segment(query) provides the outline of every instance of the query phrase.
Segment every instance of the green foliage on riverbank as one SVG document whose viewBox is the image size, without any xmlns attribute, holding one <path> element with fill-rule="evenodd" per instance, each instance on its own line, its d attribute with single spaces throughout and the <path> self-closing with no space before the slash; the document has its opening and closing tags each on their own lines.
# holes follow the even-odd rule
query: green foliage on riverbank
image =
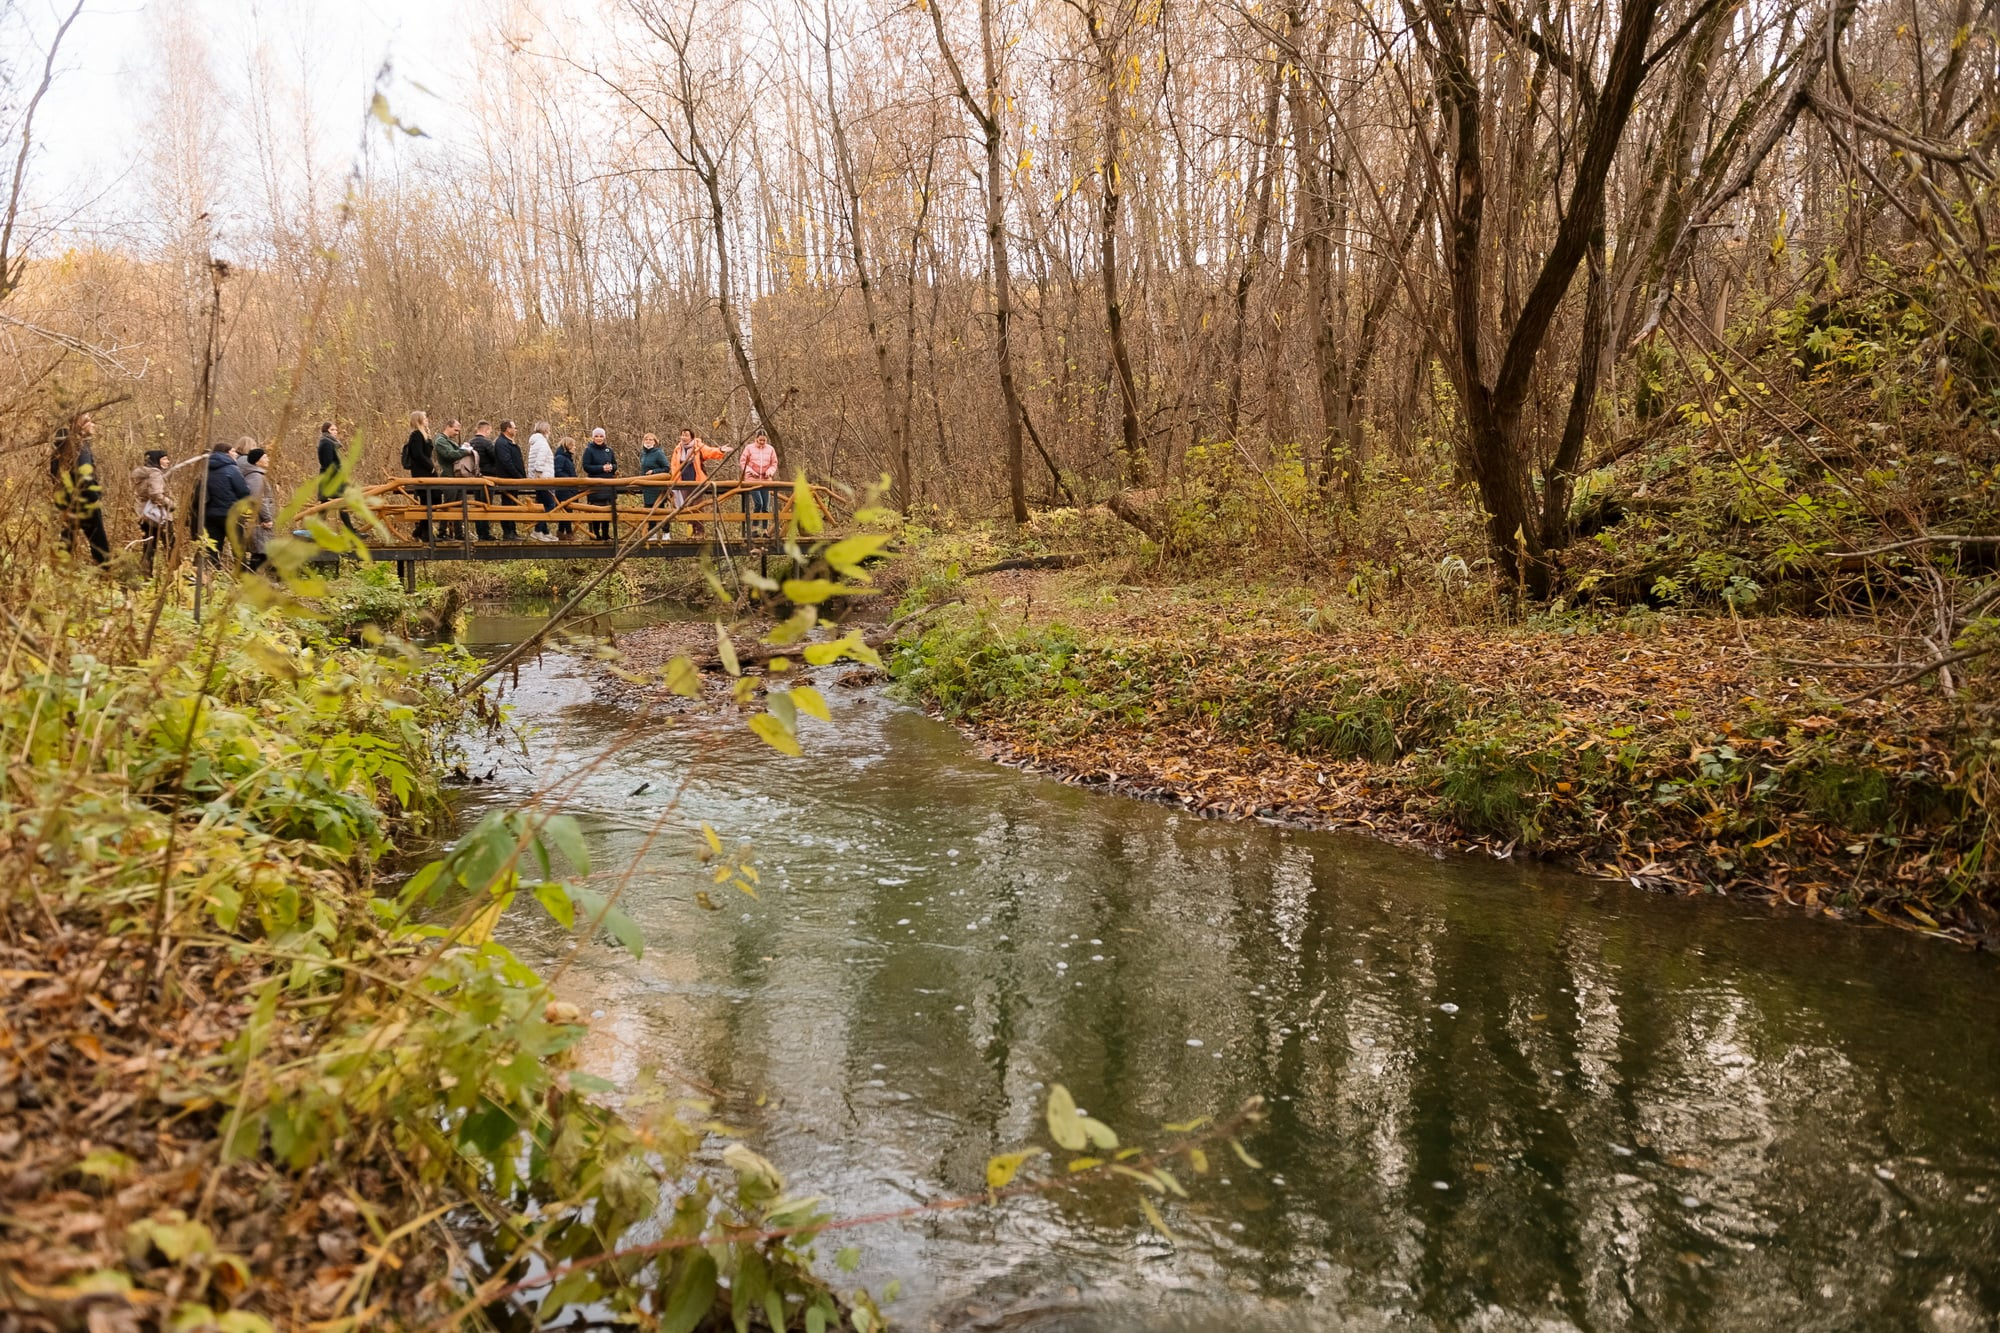
<svg viewBox="0 0 2000 1333">
<path fill-rule="evenodd" d="M 1770 890 L 1816 904 L 1896 910 L 1921 925 L 1995 898 L 1991 819 L 1996 789 L 1994 700 L 1985 688 L 1909 709 L 1841 700 L 1815 680 L 1757 678 L 1715 622 L 1662 620 L 1647 633 L 1617 626 L 1533 625 L 1510 631 L 1350 629 L 1337 633 L 1301 632 L 1239 609 L 1240 620 L 1200 629 L 1131 615 L 1079 630 L 1051 619 L 1013 625 L 971 612 L 898 645 L 893 667 L 904 689 L 1031 757 L 1086 777 L 1109 770 L 1199 803 L 1402 829 L 1425 839 L 1470 840 L 1670 883 Z"/>
<path fill-rule="evenodd" d="M 579 934 L 637 945 L 612 896 L 594 890 L 575 825 L 542 809 L 489 817 L 409 879 L 388 872 L 453 829 L 446 789 L 456 738 L 488 710 L 457 692 L 471 664 L 453 648 L 420 649 L 381 630 L 404 619 L 378 574 L 321 584 L 300 566 L 285 589 L 258 577 L 219 579 L 197 624 L 183 584 L 121 582 L 55 552 L 30 497 L 12 496 L 0 534 L 0 751 L 8 766 L 0 817 L 0 1122 L 0 1301 L 35 1327 L 360 1328 L 470 1315 L 493 1300 L 543 1315 L 589 1302 L 686 1330 L 752 1322 L 868 1328 L 877 1320 L 864 1296 L 845 1310 L 805 1268 L 818 1208 L 785 1196 L 777 1172 L 737 1144 L 722 1154 L 728 1175 L 698 1168 L 715 1143 L 701 1107 L 661 1100 L 623 1116 L 593 1099 L 607 1089 L 571 1067 L 583 1019 L 491 935 L 495 921 L 522 892 Z M 642 1225 L 647 1248 L 614 1253 Z"/>
</svg>

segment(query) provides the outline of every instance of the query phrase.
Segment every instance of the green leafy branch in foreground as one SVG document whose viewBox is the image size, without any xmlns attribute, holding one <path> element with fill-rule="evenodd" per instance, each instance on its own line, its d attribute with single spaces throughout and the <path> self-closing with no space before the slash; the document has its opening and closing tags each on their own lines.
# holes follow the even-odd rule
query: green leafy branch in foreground
<svg viewBox="0 0 2000 1333">
<path fill-rule="evenodd" d="M 1263 1098 L 1253 1096 L 1235 1114 L 1218 1123 L 1205 1116 L 1161 1127 L 1176 1138 L 1152 1150 L 1125 1145 L 1111 1127 L 1080 1112 L 1067 1088 L 1057 1083 L 1051 1089 L 1045 1113 L 1052 1140 L 1072 1152 L 1090 1148 L 1105 1155 L 1073 1157 L 1062 1176 L 1024 1177 L 1022 1168 L 1050 1150 L 1037 1146 L 996 1155 L 985 1164 L 986 1191 L 864 1215 L 836 1217 L 821 1210 L 819 1196 L 797 1198 L 784 1194 L 784 1180 L 768 1162 L 739 1144 L 724 1150 L 723 1159 L 767 1200 L 760 1228 L 750 1229 L 724 1227 L 706 1234 L 670 1234 L 657 1240 L 583 1258 L 486 1293 L 489 1299 L 510 1298 L 544 1287 L 556 1289 L 601 1267 L 683 1255 L 683 1279 L 696 1291 L 713 1291 L 712 1247 L 722 1243 L 766 1245 L 1001 1203 L 1005 1200 L 1091 1183 L 1129 1181 L 1145 1222 L 1172 1244 L 1178 1242 L 1152 1196 L 1189 1199 L 1189 1192 L 1167 1164 L 1179 1160 L 1198 1178 L 1210 1172 L 1209 1150 L 1222 1142 L 1248 1170 L 1263 1169 L 1238 1138 L 1245 1128 L 1263 1120 Z M 852 1317 L 857 1331 L 881 1328 L 879 1309 L 859 1291 Z M 753 1277 L 747 1302 L 731 1298 L 738 1329 L 744 1327 L 745 1310 L 754 1310 L 764 1288 Z M 847 1246 L 836 1253 L 836 1265 L 845 1272 L 859 1267 L 860 1250 Z M 811 1333 L 836 1325 L 816 1320 L 809 1309 L 803 1326 Z M 668 1320 L 665 1325 L 685 1333 L 694 1326 Z M 772 1317 L 771 1328 L 785 1327 Z"/>
<path fill-rule="evenodd" d="M 887 480 L 865 492 L 852 520 L 862 530 L 846 536 L 825 535 L 826 517 L 803 471 L 794 481 L 792 516 L 783 546 L 790 573 L 778 580 L 753 570 L 738 571 L 742 584 L 767 596 L 781 597 L 793 610 L 761 636 L 762 649 L 742 652 L 720 619 L 715 624 L 716 648 L 713 663 L 732 678 L 732 695 L 739 708 L 753 705 L 761 687 L 764 707 L 749 719 L 749 728 L 770 747 L 793 757 L 802 755 L 798 725 L 801 714 L 827 723 L 832 719 L 823 695 L 809 683 L 776 684 L 794 669 L 793 652 L 808 667 L 828 666 L 846 658 L 880 671 L 884 664 L 861 630 L 850 629 L 836 637 L 825 637 L 821 610 L 834 600 L 874 595 L 868 564 L 883 554 L 901 517 L 877 502 Z M 701 666 L 685 654 L 666 661 L 656 678 L 674 693 L 692 699 L 701 694 Z M 711 571 L 710 582 L 718 601 L 729 601 L 727 592 Z M 746 674 L 746 665 L 761 665 L 763 677 Z M 801 539 L 819 538 L 802 546 Z"/>
<path fill-rule="evenodd" d="M 882 1328 L 880 1311 L 864 1290 L 837 1295 L 813 1273 L 815 1237 L 892 1219 L 829 1217 L 816 1197 L 800 1198 L 702 1102 L 629 1089 L 619 1111 L 596 1099 L 611 1088 L 575 1067 L 587 1024 L 493 934 L 525 892 L 564 929 L 642 951 L 640 930 L 591 879 L 590 856 L 576 821 L 544 805 L 490 814 L 400 884 L 379 874 L 395 847 L 447 826 L 442 781 L 473 708 L 458 692 L 472 665 L 456 648 L 423 649 L 376 630 L 359 646 L 323 617 L 354 600 L 347 579 L 324 579 L 298 548 L 279 547 L 278 582 L 224 576 L 197 624 L 177 583 L 123 587 L 50 557 L 29 527 L 0 523 L 0 597 L 15 632 L 0 669 L 0 751 L 14 756 L 0 860 L 10 891 L 0 898 L 0 1088 L 18 1073 L 43 1090 L 28 1149 L 50 1193 L 14 1201 L 0 1223 L 0 1296 L 57 1318 L 104 1306 L 145 1312 L 174 1330 L 480 1323 L 496 1305 L 540 1323 L 583 1306 L 658 1319 L 664 1328 Z M 1168 1191 L 1166 1161 L 1118 1149 L 1098 1174 Z M 801 556 L 860 584 L 868 551 L 828 540 Z M 705 829 L 717 880 L 754 892 L 754 867 Z M 1011 1177 L 966 1207 L 1059 1183 Z M 806 643 L 803 656 L 862 656 L 838 639 Z M 87 1192 L 97 1229 L 74 1227 L 74 1183 Z M 816 694 L 780 692 L 810 716 Z"/>
<path fill-rule="evenodd" d="M 581 1016 L 491 934 L 523 889 L 564 926 L 640 948 L 635 925 L 584 880 L 591 867 L 576 823 L 542 808 L 492 815 L 400 886 L 377 874 L 397 842 L 445 827 L 443 776 L 471 709 L 455 692 L 472 665 L 457 649 L 422 649 L 378 633 L 366 648 L 327 634 L 319 607 L 341 595 L 296 549 L 279 547 L 281 582 L 223 576 L 199 625 L 174 580 L 128 588 L 63 562 L 30 522 L 0 523 L 0 597 L 13 631 L 0 671 L 0 745 L 14 762 L 1 800 L 0 1089 L 37 1088 L 25 1145 L 39 1180 L 80 1183 L 92 1197 L 94 1227 L 73 1225 L 74 1192 L 13 1199 L 0 1223 L 0 1299 L 60 1320 L 103 1305 L 156 1313 L 163 1326 L 248 1333 L 276 1324 L 346 1328 L 482 1316 L 485 1282 L 604 1251 L 633 1226 L 665 1224 L 670 1234 L 762 1222 L 768 1211 L 759 1172 L 717 1177 L 696 1162 L 723 1127 L 695 1103 L 620 1115 L 591 1099 L 608 1088 L 573 1068 Z M 865 1296 L 846 1311 L 809 1271 L 809 1235 L 764 1244 L 717 1241 L 707 1261 L 733 1294 L 761 1288 L 760 1313 L 871 1328 Z M 543 1314 L 584 1302 L 693 1311 L 696 1325 L 731 1320 L 726 1303 L 690 1304 L 700 1274 L 669 1260 L 605 1267 L 546 1294 Z"/>
</svg>

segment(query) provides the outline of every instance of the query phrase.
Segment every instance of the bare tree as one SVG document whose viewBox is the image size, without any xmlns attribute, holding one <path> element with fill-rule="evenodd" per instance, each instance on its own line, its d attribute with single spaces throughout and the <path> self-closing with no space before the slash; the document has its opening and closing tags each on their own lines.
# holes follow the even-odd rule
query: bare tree
<svg viewBox="0 0 2000 1333">
<path fill-rule="evenodd" d="M 933 0 L 927 6 L 933 24 L 937 45 L 957 95 L 980 132 L 984 152 L 986 197 L 985 225 L 993 293 L 997 373 L 1004 405 L 1003 427 L 1011 512 L 1016 524 L 1029 521 L 1023 458 L 1023 410 L 1014 372 L 1012 342 L 1013 298 L 1006 222 L 1009 179 L 1003 160 L 1005 99 L 993 0 L 979 0 L 979 23 L 983 77 L 982 95 L 974 96 L 946 32 L 942 5 Z"/>
<path fill-rule="evenodd" d="M 1589 90 L 1565 154 L 1575 162 L 1556 233 L 1517 312 L 1502 311 L 1496 328 L 1490 311 L 1485 207 L 1488 200 L 1486 118 L 1491 101 L 1489 61 L 1475 55 L 1482 37 L 1494 32 L 1448 0 L 1423 0 L 1413 9 L 1450 139 L 1452 183 L 1445 201 L 1453 347 L 1451 369 L 1466 421 L 1471 466 L 1488 518 L 1489 537 L 1495 560 L 1511 577 L 1539 592 L 1549 585 L 1540 517 L 1532 511 L 1531 460 L 1522 420 L 1532 381 L 1572 279 L 1601 232 L 1605 186 L 1641 84 L 1649 68 L 1648 48 L 1661 0 L 1632 0 L 1620 9 L 1601 90 L 1589 85 L 1580 60 L 1553 61 Z M 1497 370 L 1489 380 L 1485 367 L 1487 345 L 1502 348 Z"/>
<path fill-rule="evenodd" d="M 12 128 L 12 137 L 18 140 L 8 187 L 4 218 L 0 218 L 0 303 L 18 288 L 26 263 L 26 247 L 21 227 L 23 202 L 33 154 L 35 122 L 41 103 L 55 82 L 57 61 L 62 44 L 84 7 L 85 0 L 78 0 L 59 24 L 44 55 L 40 76 Z M 0 11 L 0 22 L 9 16 Z"/>
<path fill-rule="evenodd" d="M 830 0 L 823 0 L 822 25 L 817 34 L 825 77 L 824 105 L 844 211 L 844 221 L 870 345 L 873 350 L 880 387 L 882 426 L 887 435 L 894 479 L 893 493 L 897 503 L 907 508 L 913 499 L 913 480 L 907 421 L 899 411 L 887 337 L 878 314 L 873 270 L 868 256 L 863 221 L 862 196 L 842 112 L 833 59 L 834 16 Z"/>
<path fill-rule="evenodd" d="M 1148 480 L 1148 461 L 1140 427 L 1138 393 L 1125 333 L 1118 254 L 1119 216 L 1123 195 L 1123 147 L 1126 134 L 1123 94 L 1129 80 L 1127 39 L 1139 18 L 1123 0 L 1092 0 L 1076 5 L 1086 24 L 1086 33 L 1095 56 L 1101 102 L 1101 136 L 1097 166 L 1100 189 L 1098 262 L 1113 376 L 1119 402 L 1121 438 L 1127 484 L 1142 488 Z"/>
<path fill-rule="evenodd" d="M 699 9 L 692 5 L 679 15 L 652 0 L 628 0 L 643 27 L 666 48 L 672 60 L 651 89 L 664 99 L 664 110 L 656 115 L 644 98 L 620 83 L 605 79 L 620 98 L 649 124 L 682 167 L 693 173 L 703 194 L 715 254 L 717 307 L 741 383 L 751 401 L 756 418 L 781 454 L 787 449 L 783 434 L 750 358 L 734 296 L 735 282 L 731 265 L 731 223 L 725 203 L 726 162 L 749 123 L 753 99 L 739 96 L 728 105 L 728 81 L 695 61 L 695 33 L 703 25 Z"/>
</svg>

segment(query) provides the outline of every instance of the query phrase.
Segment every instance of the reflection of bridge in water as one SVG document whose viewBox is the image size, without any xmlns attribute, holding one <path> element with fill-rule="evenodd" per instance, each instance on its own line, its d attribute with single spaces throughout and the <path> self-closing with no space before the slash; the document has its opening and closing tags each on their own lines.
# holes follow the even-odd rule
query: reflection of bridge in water
<svg viewBox="0 0 2000 1333">
<path fill-rule="evenodd" d="M 369 540 L 373 559 L 395 562 L 406 584 L 413 582 L 416 562 L 609 558 L 624 551 L 629 558 L 764 554 L 780 545 L 793 512 L 793 485 L 786 482 L 679 483 L 663 476 L 607 479 L 402 478 L 362 489 L 371 509 L 390 535 Z M 543 525 L 555 540 L 533 538 L 536 525 Z M 554 508 L 544 507 L 543 496 L 553 497 Z"/>
</svg>

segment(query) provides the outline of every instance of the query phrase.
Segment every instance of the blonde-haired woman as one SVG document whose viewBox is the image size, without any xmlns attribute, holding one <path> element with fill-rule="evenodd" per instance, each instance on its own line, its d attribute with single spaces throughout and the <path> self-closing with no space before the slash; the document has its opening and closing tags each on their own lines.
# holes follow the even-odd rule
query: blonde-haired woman
<svg viewBox="0 0 2000 1333">
<path fill-rule="evenodd" d="M 405 473 L 413 478 L 437 476 L 436 458 L 429 432 L 427 412 L 414 409 L 409 415 L 410 433 L 402 450 L 402 463 Z M 427 544 L 430 539 L 429 522 L 419 520 L 413 528 L 414 540 L 419 544 Z M 436 504 L 440 496 L 429 490 L 412 491 L 412 498 L 421 503 L 427 499 Z"/>
</svg>

